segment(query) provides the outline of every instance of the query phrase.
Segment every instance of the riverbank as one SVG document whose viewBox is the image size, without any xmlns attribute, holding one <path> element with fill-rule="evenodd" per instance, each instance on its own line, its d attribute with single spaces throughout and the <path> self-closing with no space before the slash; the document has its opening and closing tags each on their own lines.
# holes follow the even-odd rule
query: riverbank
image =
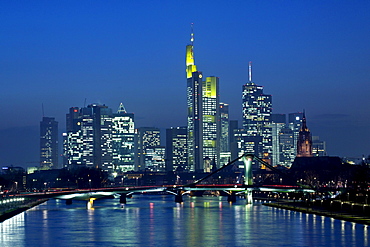
<svg viewBox="0 0 370 247">
<path fill-rule="evenodd" d="M 268 203 L 263 203 L 263 205 L 295 211 L 309 214 L 313 214 L 323 216 L 330 217 L 336 219 L 343 220 L 347 221 L 361 224 L 370 225 L 370 217 L 366 215 L 362 214 L 358 214 L 350 212 L 344 211 L 331 210 L 327 208 L 321 207 L 311 207 L 299 204 L 300 203 L 294 202 L 272 202 Z"/>
<path fill-rule="evenodd" d="M 36 200 L 17 205 L 11 208 L 6 211 L 0 213 L 0 223 L 14 216 L 27 210 L 44 202 L 48 200 L 49 199 L 40 199 Z"/>
</svg>

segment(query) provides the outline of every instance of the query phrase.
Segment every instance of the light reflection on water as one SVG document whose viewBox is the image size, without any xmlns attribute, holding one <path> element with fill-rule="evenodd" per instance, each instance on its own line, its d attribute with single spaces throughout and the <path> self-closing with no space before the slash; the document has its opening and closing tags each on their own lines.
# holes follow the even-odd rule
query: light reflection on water
<svg viewBox="0 0 370 247">
<path fill-rule="evenodd" d="M 245 205 L 242 199 L 230 205 L 224 197 L 202 197 L 184 198 L 184 203 L 180 204 L 175 203 L 173 196 L 136 195 L 125 205 L 120 205 L 118 199 L 96 200 L 92 209 L 86 209 L 86 202 L 74 201 L 72 205 L 65 205 L 64 201 L 52 200 L 7 220 L 0 224 L 0 246 L 109 246 L 278 246 L 367 246 L 369 242 L 369 228 L 363 225 L 337 220 L 330 218 L 264 206 L 257 202 L 252 205 Z"/>
</svg>

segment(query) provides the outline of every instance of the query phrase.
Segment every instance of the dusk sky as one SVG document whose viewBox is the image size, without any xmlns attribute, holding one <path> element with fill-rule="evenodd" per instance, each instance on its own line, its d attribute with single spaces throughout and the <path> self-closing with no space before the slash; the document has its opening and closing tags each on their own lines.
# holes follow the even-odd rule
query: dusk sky
<svg viewBox="0 0 370 247">
<path fill-rule="evenodd" d="M 196 66 L 206 76 L 219 76 L 221 101 L 230 104 L 230 119 L 241 120 L 241 97 L 242 85 L 248 81 L 248 61 L 253 63 L 253 82 L 264 87 L 264 92 L 273 96 L 273 113 L 287 113 L 306 111 L 307 124 L 312 134 L 326 141 L 328 154 L 332 156 L 362 157 L 370 154 L 370 1 L 176 1 L 0 1 L 0 81 L 1 85 L 0 102 L 0 165 L 35 166 L 39 159 L 39 123 L 42 118 L 42 104 L 45 116 L 56 118 L 61 133 L 65 128 L 65 115 L 70 107 L 94 103 L 105 104 L 115 110 L 122 101 L 128 112 L 134 112 L 136 127 L 153 127 L 166 128 L 186 125 L 186 99 L 185 46 L 190 42 L 190 23 L 194 23 L 194 53 Z"/>
</svg>

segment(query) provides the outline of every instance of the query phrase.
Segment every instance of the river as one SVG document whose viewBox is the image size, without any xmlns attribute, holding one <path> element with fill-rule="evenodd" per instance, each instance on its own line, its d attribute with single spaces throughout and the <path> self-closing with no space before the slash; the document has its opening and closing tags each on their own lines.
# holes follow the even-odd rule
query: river
<svg viewBox="0 0 370 247">
<path fill-rule="evenodd" d="M 244 199 L 238 199 L 236 203 L 230 204 L 225 197 L 184 197 L 184 203 L 180 204 L 174 203 L 174 196 L 164 195 L 135 195 L 124 205 L 120 205 L 118 199 L 111 199 L 95 200 L 93 208 L 87 210 L 85 201 L 73 201 L 73 205 L 66 205 L 64 201 L 53 199 L 5 221 L 0 224 L 0 246 L 40 246 L 181 246 L 311 246 L 368 246 L 370 241 L 369 236 L 369 226 L 308 214 L 269 207 L 255 201 L 253 205 L 245 205 Z"/>
</svg>

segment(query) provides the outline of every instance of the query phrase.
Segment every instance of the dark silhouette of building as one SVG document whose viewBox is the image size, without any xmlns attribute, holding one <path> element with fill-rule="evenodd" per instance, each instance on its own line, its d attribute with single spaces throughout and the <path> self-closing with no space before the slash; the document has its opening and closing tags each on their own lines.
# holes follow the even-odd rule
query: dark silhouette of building
<svg viewBox="0 0 370 247">
<path fill-rule="evenodd" d="M 52 117 L 44 117 L 40 123 L 40 168 L 44 170 L 55 168 L 58 168 L 58 122 Z"/>
</svg>

